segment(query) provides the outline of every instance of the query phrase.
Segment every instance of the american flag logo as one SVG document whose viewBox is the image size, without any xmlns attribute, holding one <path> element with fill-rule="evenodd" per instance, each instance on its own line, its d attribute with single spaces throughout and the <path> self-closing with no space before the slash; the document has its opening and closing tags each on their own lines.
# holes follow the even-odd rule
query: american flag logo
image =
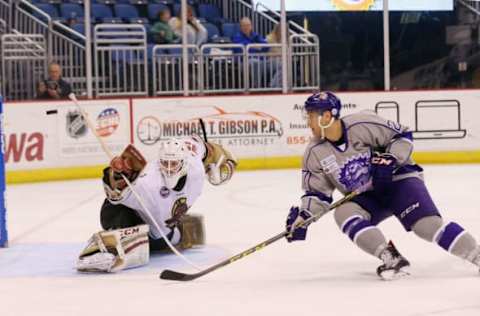
<svg viewBox="0 0 480 316">
<path fill-rule="evenodd" d="M 107 137 L 113 134 L 118 127 L 120 120 L 120 116 L 117 110 L 113 108 L 107 108 L 100 113 L 97 118 L 97 123 L 96 130 L 98 135 L 102 137 Z"/>
</svg>

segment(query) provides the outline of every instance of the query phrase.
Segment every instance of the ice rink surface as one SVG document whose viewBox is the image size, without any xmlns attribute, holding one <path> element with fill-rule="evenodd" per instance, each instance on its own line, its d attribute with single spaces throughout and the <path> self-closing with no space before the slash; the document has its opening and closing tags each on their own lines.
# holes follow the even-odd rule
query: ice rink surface
<svg viewBox="0 0 480 316">
<path fill-rule="evenodd" d="M 380 261 L 363 253 L 338 230 L 330 213 L 310 227 L 307 241 L 290 244 L 280 241 L 254 254 L 192 282 L 183 283 L 160 280 L 157 275 L 165 268 L 188 272 L 194 271 L 173 255 L 155 255 L 147 267 L 106 275 L 80 275 L 73 268 L 76 257 L 92 233 L 99 230 L 98 211 L 103 199 L 103 191 L 100 179 L 8 186 L 8 226 L 10 237 L 10 248 L 0 250 L 0 315 L 190 315 L 194 316 L 273 315 L 308 315 L 461 316 L 480 315 L 480 275 L 475 267 L 404 231 L 393 217 L 380 225 L 387 236 L 395 241 L 398 249 L 412 262 L 412 277 L 391 282 L 380 281 L 374 272 Z M 283 171 L 238 172 L 228 185 L 215 188 L 206 183 L 204 193 L 190 211 L 205 214 L 207 241 L 206 247 L 185 252 L 189 259 L 202 266 L 206 267 L 281 232 L 290 205 L 297 204 L 300 196 L 300 173 L 297 169 Z M 480 165 L 456 166 L 426 166 L 426 182 L 444 218 L 456 220 L 480 239 Z"/>
</svg>

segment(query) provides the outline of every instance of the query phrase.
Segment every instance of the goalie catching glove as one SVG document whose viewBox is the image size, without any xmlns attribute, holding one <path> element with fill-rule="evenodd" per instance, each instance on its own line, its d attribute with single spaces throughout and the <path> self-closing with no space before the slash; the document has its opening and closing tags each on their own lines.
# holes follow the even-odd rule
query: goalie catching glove
<svg viewBox="0 0 480 316">
<path fill-rule="evenodd" d="M 234 156 L 227 150 L 220 145 L 213 143 L 205 143 L 206 149 L 207 149 L 206 156 L 203 162 L 208 177 L 208 181 L 214 185 L 219 185 L 225 183 L 230 180 L 233 174 L 238 163 Z"/>
<path fill-rule="evenodd" d="M 145 159 L 142 155 L 133 145 L 129 144 L 122 153 L 121 155 L 113 158 L 110 163 L 110 167 L 104 170 L 104 188 L 108 199 L 113 201 L 120 200 L 122 197 L 123 190 L 128 186 L 124 178 L 125 176 L 131 183 L 136 179 L 147 163 Z"/>
</svg>

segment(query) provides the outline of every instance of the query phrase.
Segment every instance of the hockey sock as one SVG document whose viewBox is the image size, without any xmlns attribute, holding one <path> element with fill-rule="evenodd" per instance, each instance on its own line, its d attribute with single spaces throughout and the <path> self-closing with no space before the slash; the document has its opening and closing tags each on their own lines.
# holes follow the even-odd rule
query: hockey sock
<svg viewBox="0 0 480 316">
<path fill-rule="evenodd" d="M 371 222 L 358 215 L 355 215 L 345 220 L 345 221 L 341 228 L 344 233 L 360 248 L 364 251 L 376 257 L 380 257 L 381 252 L 387 247 L 387 243 L 385 238 L 382 232 L 375 226 L 371 224 Z"/>
<path fill-rule="evenodd" d="M 478 246 L 476 241 L 471 234 L 466 231 L 458 224 L 454 222 L 450 222 L 441 227 L 434 235 L 433 240 L 435 242 L 442 248 L 458 257 L 472 261 L 469 257 L 475 250 Z"/>
</svg>

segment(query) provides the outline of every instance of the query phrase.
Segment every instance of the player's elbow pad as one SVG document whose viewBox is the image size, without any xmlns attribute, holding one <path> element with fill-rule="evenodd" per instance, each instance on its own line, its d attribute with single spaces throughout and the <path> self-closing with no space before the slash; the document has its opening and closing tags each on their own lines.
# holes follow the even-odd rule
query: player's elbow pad
<svg viewBox="0 0 480 316">
<path fill-rule="evenodd" d="M 332 200 L 331 198 L 319 193 L 313 193 L 307 192 L 301 199 L 301 208 L 309 210 L 315 217 L 319 218 L 330 211 L 329 207 Z"/>
</svg>

